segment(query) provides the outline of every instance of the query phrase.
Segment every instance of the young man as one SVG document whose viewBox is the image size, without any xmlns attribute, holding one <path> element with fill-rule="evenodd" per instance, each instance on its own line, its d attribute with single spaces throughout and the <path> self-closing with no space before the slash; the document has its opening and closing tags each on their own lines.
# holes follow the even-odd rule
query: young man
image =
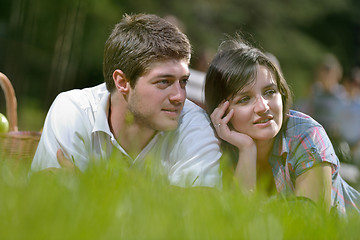
<svg viewBox="0 0 360 240">
<path fill-rule="evenodd" d="M 108 159 L 113 152 L 121 153 L 118 161 L 128 161 L 130 165 L 142 165 L 146 160 L 161 167 L 160 171 L 166 174 L 170 183 L 179 186 L 220 186 L 221 176 L 219 169 L 219 159 L 221 154 L 218 142 L 205 111 L 186 99 L 186 85 L 189 75 L 188 65 L 191 53 L 191 46 L 186 36 L 175 26 L 155 15 L 139 14 L 135 15 L 126 15 L 115 27 L 105 44 L 103 68 L 105 83 L 89 88 L 61 93 L 55 100 L 50 109 L 46 118 L 41 139 L 32 164 L 32 170 L 36 171 L 48 168 L 60 168 L 56 155 L 60 148 L 66 159 L 73 159 L 76 167 L 83 171 L 87 168 L 90 159 Z"/>
</svg>

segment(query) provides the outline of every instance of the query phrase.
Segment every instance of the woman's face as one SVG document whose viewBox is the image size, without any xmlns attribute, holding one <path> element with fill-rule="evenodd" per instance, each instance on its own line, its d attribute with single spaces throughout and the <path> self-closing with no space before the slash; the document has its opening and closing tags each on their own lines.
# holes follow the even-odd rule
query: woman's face
<svg viewBox="0 0 360 240">
<path fill-rule="evenodd" d="M 234 109 L 234 115 L 230 121 L 235 130 L 251 137 L 256 141 L 271 140 L 277 135 L 281 128 L 283 121 L 283 107 L 281 95 L 273 75 L 265 66 L 259 65 L 257 68 L 257 75 L 254 83 L 244 87 L 241 91 L 240 90 L 230 102 L 229 110 Z"/>
</svg>

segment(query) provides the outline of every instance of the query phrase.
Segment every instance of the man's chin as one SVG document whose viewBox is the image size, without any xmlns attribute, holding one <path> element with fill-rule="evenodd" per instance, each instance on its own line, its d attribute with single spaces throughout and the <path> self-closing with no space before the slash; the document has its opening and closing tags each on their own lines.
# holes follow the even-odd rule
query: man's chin
<svg viewBox="0 0 360 240">
<path fill-rule="evenodd" d="M 171 122 L 164 123 L 159 125 L 158 128 L 159 131 L 170 131 L 175 130 L 178 126 L 178 121 L 169 121 Z"/>
</svg>

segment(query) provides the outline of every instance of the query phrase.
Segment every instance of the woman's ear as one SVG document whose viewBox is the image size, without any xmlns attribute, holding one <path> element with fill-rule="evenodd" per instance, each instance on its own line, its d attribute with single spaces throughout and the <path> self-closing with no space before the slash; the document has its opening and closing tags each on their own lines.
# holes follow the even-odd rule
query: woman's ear
<svg viewBox="0 0 360 240">
<path fill-rule="evenodd" d="M 113 73 L 113 78 L 115 85 L 116 89 L 121 93 L 124 94 L 128 94 L 130 89 L 130 84 L 125 75 L 120 69 L 116 69 Z"/>
</svg>

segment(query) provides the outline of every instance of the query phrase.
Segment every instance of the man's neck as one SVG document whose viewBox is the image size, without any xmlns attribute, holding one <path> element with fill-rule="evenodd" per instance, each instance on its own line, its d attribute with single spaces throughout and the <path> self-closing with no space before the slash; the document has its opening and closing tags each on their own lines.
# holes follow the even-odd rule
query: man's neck
<svg viewBox="0 0 360 240">
<path fill-rule="evenodd" d="M 150 141 L 156 133 L 156 131 L 150 128 L 138 124 L 134 121 L 128 119 L 132 116 L 127 107 L 127 102 L 123 99 L 117 99 L 111 98 L 109 110 L 108 120 L 111 132 L 113 133 L 118 142 L 127 153 L 131 156 L 135 158 L 145 147 Z"/>
</svg>

